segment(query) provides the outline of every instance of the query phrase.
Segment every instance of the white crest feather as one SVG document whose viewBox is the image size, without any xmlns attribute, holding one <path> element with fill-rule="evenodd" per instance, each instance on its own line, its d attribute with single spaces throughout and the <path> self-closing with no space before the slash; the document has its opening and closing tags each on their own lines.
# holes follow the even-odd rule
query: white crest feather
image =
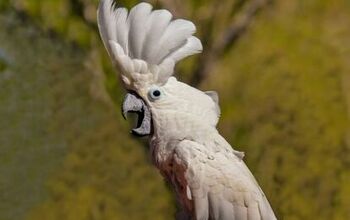
<svg viewBox="0 0 350 220">
<path fill-rule="evenodd" d="M 113 0 L 101 0 L 98 11 L 98 25 L 101 37 L 108 52 L 111 57 L 121 71 L 122 78 L 129 78 L 123 82 L 129 82 L 128 87 L 132 87 L 132 83 L 139 78 L 134 74 L 152 74 L 153 82 L 143 82 L 150 83 L 164 84 L 173 73 L 176 62 L 188 56 L 202 52 L 202 45 L 199 39 L 193 36 L 196 30 L 194 24 L 188 20 L 180 19 L 172 20 L 173 16 L 168 10 L 152 10 L 152 6 L 147 3 L 140 3 L 131 9 L 129 13 L 125 8 L 113 9 Z M 143 83 L 137 81 L 138 85 Z"/>
</svg>

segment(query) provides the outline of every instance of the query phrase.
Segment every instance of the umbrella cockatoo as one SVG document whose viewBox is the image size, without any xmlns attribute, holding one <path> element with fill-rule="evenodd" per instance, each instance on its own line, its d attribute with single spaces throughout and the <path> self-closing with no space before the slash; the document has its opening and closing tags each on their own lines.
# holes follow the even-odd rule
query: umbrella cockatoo
<svg viewBox="0 0 350 220">
<path fill-rule="evenodd" d="M 177 80 L 173 75 L 176 62 L 188 56 L 201 52 L 202 46 L 200 40 L 193 35 L 196 29 L 192 22 L 182 19 L 173 19 L 172 14 L 166 10 L 152 10 L 152 6 L 147 3 L 141 3 L 132 8 L 129 13 L 126 8 L 115 8 L 112 0 L 101 0 L 98 12 L 98 25 L 102 40 L 113 62 L 119 71 L 121 80 L 127 92 L 126 96 L 122 105 L 122 112 L 125 117 L 128 112 L 138 113 L 138 123 L 136 128 L 132 129 L 132 133 L 143 136 L 150 135 L 150 148 L 152 160 L 161 173 L 172 185 L 181 209 L 176 219 L 217 220 L 272 220 L 276 219 L 267 199 L 251 173 L 243 161 L 243 153 L 235 150 L 231 146 L 219 133 L 216 128 L 220 113 L 218 102 L 218 96 L 216 92 L 203 92 Z"/>
</svg>

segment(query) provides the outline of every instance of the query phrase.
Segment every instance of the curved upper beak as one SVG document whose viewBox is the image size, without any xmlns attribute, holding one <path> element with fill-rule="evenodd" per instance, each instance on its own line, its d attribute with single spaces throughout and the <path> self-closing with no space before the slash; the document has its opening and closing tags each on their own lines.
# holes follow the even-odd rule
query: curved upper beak
<svg viewBox="0 0 350 220">
<path fill-rule="evenodd" d="M 138 118 L 137 127 L 132 129 L 131 132 L 136 135 L 141 136 L 151 135 L 151 114 L 148 107 L 145 103 L 142 98 L 141 98 L 135 94 L 131 92 L 127 93 L 124 99 L 122 106 L 122 114 L 125 119 L 127 119 L 127 115 L 129 112 L 138 114 Z"/>
</svg>

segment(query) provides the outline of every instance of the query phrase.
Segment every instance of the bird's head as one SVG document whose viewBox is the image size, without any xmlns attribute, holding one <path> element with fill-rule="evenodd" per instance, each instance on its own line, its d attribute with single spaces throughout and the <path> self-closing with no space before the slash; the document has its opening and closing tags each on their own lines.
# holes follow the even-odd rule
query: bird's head
<svg viewBox="0 0 350 220">
<path fill-rule="evenodd" d="M 164 135 L 173 135 L 178 136 L 177 133 L 181 133 L 181 135 L 188 135 L 187 133 L 193 134 L 193 131 L 200 128 L 211 127 L 215 127 L 217 123 L 220 114 L 220 110 L 218 104 L 218 98 L 216 92 L 203 92 L 192 87 L 184 83 L 177 81 L 175 77 L 170 77 L 164 85 L 150 85 L 139 90 L 135 91 L 129 91 L 126 95 L 122 107 L 123 114 L 126 118 L 127 112 L 132 112 L 138 114 L 138 123 L 136 128 L 132 129 L 132 133 L 139 135 L 150 135 L 154 130 Z"/>
<path fill-rule="evenodd" d="M 100 33 L 106 48 L 113 62 L 119 71 L 121 80 L 128 93 L 125 97 L 122 107 L 122 112 L 125 118 L 128 112 L 138 113 L 138 123 L 136 128 L 132 129 L 133 133 L 141 136 L 151 134 L 156 131 L 160 132 L 175 133 L 181 130 L 182 134 L 192 126 L 197 125 L 214 126 L 215 128 L 220 113 L 215 92 L 203 92 L 177 80 L 172 76 L 176 62 L 190 55 L 201 52 L 202 48 L 200 40 L 193 36 L 195 32 L 195 27 L 192 22 L 181 19 L 172 19 L 171 13 L 166 10 L 152 10 L 152 6 L 147 3 L 141 3 L 132 8 L 129 13 L 125 8 L 113 9 L 112 0 L 102 0 L 98 12 L 98 22 Z"/>
</svg>

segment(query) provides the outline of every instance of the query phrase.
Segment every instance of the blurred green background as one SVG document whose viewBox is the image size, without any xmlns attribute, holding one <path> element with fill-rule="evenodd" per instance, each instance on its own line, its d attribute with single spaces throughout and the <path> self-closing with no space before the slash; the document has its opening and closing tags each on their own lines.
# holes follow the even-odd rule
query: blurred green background
<svg viewBox="0 0 350 220">
<path fill-rule="evenodd" d="M 146 140 L 133 138 L 129 133 L 130 123 L 123 121 L 119 111 L 123 93 L 109 59 L 99 38 L 95 19 L 98 0 L 0 0 L 0 220 L 40 219 L 55 220 L 173 219 L 176 208 L 171 191 L 150 163 Z M 205 0 L 169 1 L 155 0 L 150 2 L 158 8 L 168 8 L 177 16 L 193 20 L 198 29 L 198 35 L 203 41 L 205 52 L 181 62 L 177 68 L 177 77 L 204 90 L 215 90 L 219 92 L 222 111 L 219 130 L 235 148 L 246 153 L 245 160 L 267 195 L 279 219 L 292 220 L 346 220 L 350 217 L 350 0 L 229 0 L 223 1 Z M 138 2 L 122 0 L 117 3 L 130 8 Z"/>
</svg>

